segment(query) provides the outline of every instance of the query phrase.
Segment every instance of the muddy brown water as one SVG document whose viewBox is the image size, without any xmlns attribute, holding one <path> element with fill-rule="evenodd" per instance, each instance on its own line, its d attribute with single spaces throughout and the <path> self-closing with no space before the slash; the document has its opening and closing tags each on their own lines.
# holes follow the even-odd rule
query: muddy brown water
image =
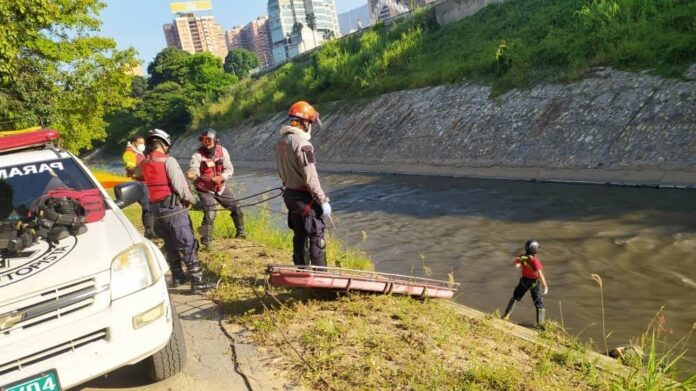
<svg viewBox="0 0 696 391">
<path fill-rule="evenodd" d="M 696 190 L 663 189 L 438 177 L 323 173 L 322 182 L 329 194 L 334 212 L 341 220 L 334 233 L 340 238 L 368 251 L 378 271 L 423 276 L 428 268 L 433 278 L 447 279 L 450 272 L 461 286 L 455 301 L 486 312 L 504 308 L 519 278 L 519 270 L 511 266 L 511 261 L 529 237 L 541 242 L 540 256 L 550 288 L 545 300 L 548 318 L 558 321 L 571 333 L 593 343 L 598 352 L 604 350 L 601 294 L 604 300 L 605 329 L 609 348 L 627 344 L 640 335 L 664 305 L 659 321 L 669 343 L 674 343 L 688 334 L 696 321 Z M 235 187 L 242 196 L 280 185 L 273 171 L 237 168 Z M 518 323 L 534 324 L 536 311 L 528 294 L 516 307 L 511 320 Z M 696 369 L 696 339 L 695 335 L 688 343 L 687 368 L 690 373 Z M 280 199 L 270 202 L 279 225 L 284 224 Z M 603 282 L 603 293 L 592 277 L 599 274 Z"/>
</svg>

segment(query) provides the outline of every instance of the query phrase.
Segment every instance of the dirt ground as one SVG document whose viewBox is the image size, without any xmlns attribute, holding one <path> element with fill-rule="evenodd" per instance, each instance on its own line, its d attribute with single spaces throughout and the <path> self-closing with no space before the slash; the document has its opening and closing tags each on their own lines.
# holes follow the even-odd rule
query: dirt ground
<svg viewBox="0 0 696 391">
<path fill-rule="evenodd" d="M 280 380 L 277 373 L 273 373 L 260 364 L 256 347 L 246 343 L 243 333 L 232 325 L 222 322 L 217 306 L 205 296 L 190 294 L 185 287 L 171 290 L 173 300 L 180 317 L 186 340 L 187 350 L 187 362 L 183 371 L 169 379 L 158 383 L 148 382 L 144 365 L 132 365 L 108 374 L 77 387 L 73 390 L 93 391 L 104 390 L 139 390 L 158 391 L 181 390 L 283 390 L 292 389 Z"/>
</svg>

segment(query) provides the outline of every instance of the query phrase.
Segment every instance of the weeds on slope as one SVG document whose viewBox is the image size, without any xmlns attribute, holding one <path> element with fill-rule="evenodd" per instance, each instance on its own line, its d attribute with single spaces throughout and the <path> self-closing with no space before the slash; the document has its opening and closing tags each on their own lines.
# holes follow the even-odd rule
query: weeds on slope
<svg viewBox="0 0 696 391">
<path fill-rule="evenodd" d="M 316 103 L 373 96 L 392 91 L 461 82 L 465 79 L 491 86 L 496 94 L 515 88 L 527 88 L 542 82 L 575 80 L 594 66 L 610 66 L 629 71 L 648 70 L 660 75 L 679 78 L 688 65 L 696 61 L 696 2 L 685 0 L 509 0 L 505 3 L 490 5 L 471 17 L 443 27 L 438 26 L 432 10 L 418 10 L 413 16 L 399 20 L 387 26 L 379 23 L 362 34 L 328 42 L 313 54 L 302 56 L 257 80 L 247 79 L 237 84 L 229 95 L 208 108 L 205 117 L 198 116 L 194 127 L 207 123 L 223 127 L 232 125 L 251 117 L 259 117 L 283 111 L 295 100 L 304 99 Z"/>
</svg>

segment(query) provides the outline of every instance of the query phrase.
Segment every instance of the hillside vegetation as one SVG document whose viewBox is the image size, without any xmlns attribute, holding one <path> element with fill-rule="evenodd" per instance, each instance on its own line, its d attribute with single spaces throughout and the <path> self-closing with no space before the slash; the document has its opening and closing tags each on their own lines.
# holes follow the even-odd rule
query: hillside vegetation
<svg viewBox="0 0 696 391">
<path fill-rule="evenodd" d="M 363 33 L 327 43 L 315 52 L 302 56 L 272 72 L 257 79 L 245 79 L 233 86 L 231 92 L 193 118 L 193 128 L 208 125 L 227 127 L 247 119 L 285 110 L 294 100 L 303 99 L 316 103 L 373 96 L 392 91 L 459 82 L 465 79 L 491 86 L 496 94 L 515 88 L 526 88 L 542 82 L 561 82 L 579 79 L 590 67 L 607 66 L 630 71 L 648 70 L 658 75 L 679 78 L 687 67 L 696 61 L 696 1 L 688 0 L 510 0 L 502 4 L 489 6 L 473 16 L 443 27 L 436 23 L 433 10 L 425 9 L 389 25 L 378 24 Z"/>
</svg>

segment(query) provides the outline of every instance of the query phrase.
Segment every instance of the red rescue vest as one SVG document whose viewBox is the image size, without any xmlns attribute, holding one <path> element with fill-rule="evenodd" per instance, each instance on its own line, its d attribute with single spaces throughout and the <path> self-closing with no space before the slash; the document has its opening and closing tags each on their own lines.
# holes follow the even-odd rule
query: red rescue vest
<svg viewBox="0 0 696 391">
<path fill-rule="evenodd" d="M 218 193 L 222 188 L 223 184 L 217 185 L 211 179 L 216 176 L 221 175 L 224 169 L 223 151 L 221 145 L 216 145 L 215 150 L 212 157 L 208 157 L 206 148 L 204 147 L 199 148 L 198 152 L 201 156 L 200 173 L 199 179 L 195 181 L 195 186 L 197 190 L 208 192 L 214 192 Z"/>
<path fill-rule="evenodd" d="M 149 193 L 149 201 L 152 203 L 160 202 L 172 194 L 172 190 L 166 172 L 165 163 L 167 158 L 167 154 L 157 151 L 153 151 L 149 156 L 148 154 L 140 165 L 143 178 Z"/>
</svg>

